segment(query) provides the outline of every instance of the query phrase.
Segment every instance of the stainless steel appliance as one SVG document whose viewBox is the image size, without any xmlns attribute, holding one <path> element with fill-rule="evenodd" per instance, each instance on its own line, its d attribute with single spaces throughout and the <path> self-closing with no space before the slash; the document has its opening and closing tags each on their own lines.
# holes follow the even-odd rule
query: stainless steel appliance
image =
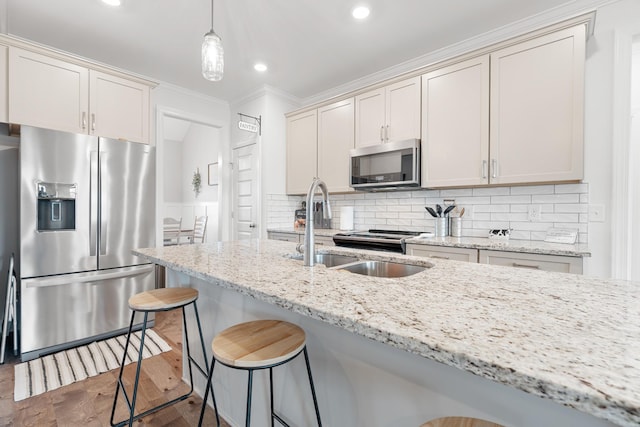
<svg viewBox="0 0 640 427">
<path fill-rule="evenodd" d="M 359 231 L 344 233 L 338 233 L 334 235 L 333 239 L 336 246 L 340 246 L 353 248 L 385 251 L 402 253 L 406 253 L 405 240 L 408 238 L 420 235 L 420 232 L 391 230 L 371 229 L 367 231 Z"/>
<path fill-rule="evenodd" d="M 132 248 L 155 246 L 155 149 L 147 145 L 23 126 L 21 134 L 21 259 L 20 316 L 21 357 L 23 361 L 60 349 L 119 333 L 127 328 L 130 318 L 127 301 L 132 294 L 155 288 L 155 267 L 130 254 Z"/>
<path fill-rule="evenodd" d="M 420 140 L 416 139 L 399 141 L 358 148 L 350 150 L 350 184 L 352 188 L 361 190 L 400 189 L 410 187 L 416 187 L 420 185 Z"/>
</svg>

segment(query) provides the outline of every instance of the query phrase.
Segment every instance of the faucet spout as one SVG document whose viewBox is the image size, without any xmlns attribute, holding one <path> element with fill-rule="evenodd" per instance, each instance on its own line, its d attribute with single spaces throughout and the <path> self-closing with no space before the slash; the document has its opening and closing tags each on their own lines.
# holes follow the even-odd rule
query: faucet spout
<svg viewBox="0 0 640 427">
<path fill-rule="evenodd" d="M 314 220 L 313 200 L 316 192 L 319 188 L 322 194 L 323 202 L 323 215 L 324 219 L 331 219 L 332 215 L 331 210 L 330 203 L 328 198 L 329 194 L 326 184 L 320 178 L 314 178 L 314 179 L 308 191 L 306 201 L 306 217 L 305 236 L 303 257 L 304 261 L 304 266 L 313 266 L 315 262 Z"/>
</svg>

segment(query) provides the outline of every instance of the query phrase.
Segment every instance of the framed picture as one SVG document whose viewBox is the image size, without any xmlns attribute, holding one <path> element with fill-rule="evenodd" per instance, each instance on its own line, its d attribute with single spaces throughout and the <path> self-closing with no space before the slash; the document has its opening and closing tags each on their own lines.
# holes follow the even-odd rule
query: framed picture
<svg viewBox="0 0 640 427">
<path fill-rule="evenodd" d="M 218 162 L 213 162 L 215 163 L 209 163 L 208 166 L 208 185 L 211 186 L 218 185 Z"/>
</svg>

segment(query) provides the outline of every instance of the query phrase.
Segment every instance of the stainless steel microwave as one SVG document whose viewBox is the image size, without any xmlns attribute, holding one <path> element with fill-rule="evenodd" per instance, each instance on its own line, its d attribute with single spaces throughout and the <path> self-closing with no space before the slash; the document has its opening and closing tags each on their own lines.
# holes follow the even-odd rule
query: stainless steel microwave
<svg viewBox="0 0 640 427">
<path fill-rule="evenodd" d="M 368 190 L 416 187 L 420 186 L 420 139 L 415 139 L 406 140 L 374 145 L 350 150 L 350 185 L 355 189 Z"/>
</svg>

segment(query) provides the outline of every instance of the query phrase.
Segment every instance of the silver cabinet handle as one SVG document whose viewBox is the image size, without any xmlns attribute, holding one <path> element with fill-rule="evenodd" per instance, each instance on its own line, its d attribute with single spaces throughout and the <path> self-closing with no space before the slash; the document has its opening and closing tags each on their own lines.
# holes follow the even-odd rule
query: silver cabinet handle
<svg viewBox="0 0 640 427">
<path fill-rule="evenodd" d="M 451 258 L 444 256 L 431 255 L 430 257 L 433 258 L 438 259 L 442 259 L 447 260 Z"/>
<path fill-rule="evenodd" d="M 483 160 L 482 163 L 482 178 L 485 179 L 487 178 L 487 160 Z"/>
<path fill-rule="evenodd" d="M 249 228 L 254 228 L 257 226 L 253 223 L 252 222 L 249 226 Z"/>
<path fill-rule="evenodd" d="M 381 126 L 380 131 L 380 142 L 384 142 L 383 136 L 383 132 L 384 126 Z"/>
<path fill-rule="evenodd" d="M 91 130 L 92 132 L 95 131 L 96 125 L 95 113 L 92 113 L 91 116 Z"/>
<path fill-rule="evenodd" d="M 491 162 L 491 173 L 492 171 L 491 177 L 493 178 L 497 178 L 497 161 L 496 159 L 492 159 Z"/>
<path fill-rule="evenodd" d="M 521 268 L 536 269 L 540 269 L 540 266 L 538 265 L 532 265 L 522 264 L 514 262 L 512 265 L 514 267 Z"/>
<path fill-rule="evenodd" d="M 81 119 L 81 125 L 83 130 L 85 130 L 87 125 L 86 114 L 86 112 L 82 112 Z"/>
<path fill-rule="evenodd" d="M 386 125 L 385 130 L 385 139 L 388 143 L 389 139 L 389 125 Z"/>
</svg>

